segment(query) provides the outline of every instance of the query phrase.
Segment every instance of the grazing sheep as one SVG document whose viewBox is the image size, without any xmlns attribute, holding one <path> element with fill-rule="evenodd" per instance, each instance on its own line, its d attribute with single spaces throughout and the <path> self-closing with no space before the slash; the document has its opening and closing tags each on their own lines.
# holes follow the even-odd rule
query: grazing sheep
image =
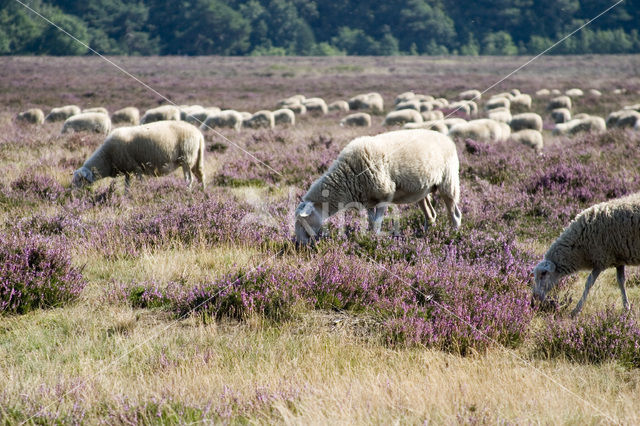
<svg viewBox="0 0 640 426">
<path fill-rule="evenodd" d="M 240 131 L 242 124 L 243 120 L 242 115 L 238 112 L 234 110 L 224 110 L 220 112 L 208 116 L 205 121 L 200 127 L 200 130 L 205 131 L 212 128 L 232 128 L 236 130 L 236 131 Z"/>
<path fill-rule="evenodd" d="M 296 114 L 301 115 L 305 115 L 307 111 L 306 107 L 304 105 L 300 104 L 292 104 L 285 107 L 283 107 L 289 109 L 292 111 Z"/>
<path fill-rule="evenodd" d="M 63 135 L 71 130 L 79 132 L 83 131 L 107 134 L 111 131 L 111 122 L 109 115 L 96 112 L 89 112 L 87 113 L 81 113 L 68 118 L 64 123 L 61 132 Z"/>
<path fill-rule="evenodd" d="M 252 116 L 252 114 L 250 112 L 246 111 L 240 111 L 239 113 L 243 121 L 245 121 L 251 118 Z"/>
<path fill-rule="evenodd" d="M 508 123 L 502 122 L 503 121 L 498 121 L 498 123 L 501 129 L 501 135 L 499 140 L 506 140 L 510 137 L 511 133 L 511 129 Z"/>
<path fill-rule="evenodd" d="M 396 105 L 395 110 L 410 109 L 417 110 L 415 111 L 420 111 L 421 103 L 419 100 L 408 100 L 410 101 L 405 101 L 400 103 Z"/>
<path fill-rule="evenodd" d="M 126 107 L 121 109 L 114 112 L 111 117 L 112 124 L 125 124 L 138 125 L 140 120 L 140 115 L 138 109 L 134 107 Z"/>
<path fill-rule="evenodd" d="M 277 106 L 280 107 L 287 107 L 290 105 L 302 104 L 306 98 L 303 94 L 298 94 L 278 101 Z"/>
<path fill-rule="evenodd" d="M 217 107 L 207 107 L 209 108 L 204 108 L 195 112 L 188 114 L 183 121 L 185 121 L 190 124 L 194 125 L 198 127 L 204 123 L 209 116 L 219 113 L 221 110 Z"/>
<path fill-rule="evenodd" d="M 45 118 L 44 114 L 42 110 L 38 108 L 33 108 L 26 111 L 19 113 L 16 118 L 18 121 L 23 122 L 34 124 L 41 124 L 44 122 Z"/>
<path fill-rule="evenodd" d="M 401 110 L 392 111 L 387 114 L 383 123 L 384 126 L 402 125 L 409 122 L 419 123 L 423 122 L 423 118 L 421 114 L 417 111 L 412 109 L 405 109 Z"/>
<path fill-rule="evenodd" d="M 595 89 L 590 89 L 589 92 L 590 95 L 595 97 L 599 97 L 603 95 L 602 94 L 599 90 Z"/>
<path fill-rule="evenodd" d="M 349 111 L 349 105 L 346 101 L 342 100 L 338 100 L 333 102 L 328 105 L 328 111 L 332 111 L 347 112 Z"/>
<path fill-rule="evenodd" d="M 491 97 L 493 98 L 489 99 L 485 105 L 485 110 L 489 111 L 495 109 L 500 108 L 504 108 L 508 110 L 510 109 L 510 105 L 511 103 L 509 99 L 505 97 Z"/>
<path fill-rule="evenodd" d="M 581 89 L 577 88 L 574 88 L 567 90 L 565 93 L 566 96 L 573 97 L 580 97 L 584 95 L 584 93 Z"/>
<path fill-rule="evenodd" d="M 590 114 L 584 113 L 580 113 L 573 116 L 572 119 L 578 119 L 578 120 L 590 117 Z"/>
<path fill-rule="evenodd" d="M 349 104 L 350 110 L 363 110 L 370 111 L 374 113 L 382 113 L 384 109 L 384 104 L 382 96 L 379 93 L 373 92 L 365 94 L 361 94 L 351 98 L 348 102 Z"/>
<path fill-rule="evenodd" d="M 178 107 L 171 105 L 164 105 L 155 108 L 149 109 L 145 112 L 140 121 L 141 124 L 145 124 L 158 121 L 180 121 L 180 111 Z"/>
<path fill-rule="evenodd" d="M 504 136 L 505 130 L 500 123 L 490 119 L 479 119 L 453 125 L 449 131 L 449 136 L 452 138 L 465 139 L 469 138 L 474 140 L 487 142 L 503 140 L 507 138 Z"/>
<path fill-rule="evenodd" d="M 610 267 L 616 267 L 617 280 L 621 293 L 623 306 L 627 310 L 631 309 L 624 288 L 625 281 L 624 266 L 629 265 L 640 265 L 640 195 L 636 193 L 628 196 L 594 205 L 579 213 L 548 250 L 543 259 L 533 270 L 535 281 L 533 292 L 534 298 L 543 301 L 546 295 L 557 283 L 562 278 L 580 270 L 592 270 L 586 282 L 584 291 L 580 300 L 572 312 L 573 317 L 581 311 L 590 290 L 600 273 Z"/>
<path fill-rule="evenodd" d="M 306 112 L 314 115 L 322 115 L 327 114 L 328 110 L 327 104 L 323 99 L 319 98 L 307 98 L 302 104 L 306 107 Z"/>
<path fill-rule="evenodd" d="M 85 162 L 83 166 L 74 172 L 72 183 L 74 187 L 79 187 L 105 177 L 115 177 L 124 173 L 126 185 L 129 186 L 131 174 L 159 176 L 169 174 L 179 167 L 183 169 L 185 180 L 190 188 L 193 173 L 204 189 L 205 182 L 203 162 L 204 158 L 204 139 L 202 134 L 196 127 L 181 121 L 160 121 L 153 123 L 130 127 L 122 127 L 113 131 L 104 142 Z"/>
<path fill-rule="evenodd" d="M 625 110 L 634 110 L 640 112 L 640 104 L 635 104 L 633 105 L 624 106 L 623 108 Z"/>
<path fill-rule="evenodd" d="M 551 117 L 554 122 L 554 123 L 558 124 L 559 123 L 565 123 L 571 120 L 571 113 L 569 109 L 565 108 L 558 108 L 551 111 Z"/>
<path fill-rule="evenodd" d="M 551 99 L 547 107 L 548 110 L 553 110 L 561 108 L 565 108 L 569 110 L 571 110 L 572 106 L 571 98 L 567 96 L 558 96 L 558 97 Z"/>
<path fill-rule="evenodd" d="M 423 118 L 424 121 L 443 120 L 444 116 L 443 112 L 438 110 L 439 111 L 432 111 L 422 112 L 421 114 Z"/>
<path fill-rule="evenodd" d="M 83 108 L 82 113 L 100 113 L 104 114 L 109 115 L 109 113 L 107 109 L 103 107 L 94 107 L 90 108 L 84 109 Z"/>
<path fill-rule="evenodd" d="M 457 228 L 461 222 L 461 213 L 457 205 L 460 193 L 459 180 L 459 164 L 455 144 L 446 136 L 433 130 L 402 130 L 357 138 L 349 143 L 342 151 L 326 173 L 312 184 L 295 211 L 295 232 L 297 242 L 305 244 L 317 236 L 324 221 L 341 210 L 367 208 L 370 227 L 375 233 L 380 231 L 383 218 L 389 204 L 418 203 L 425 214 L 425 229 L 435 222 L 436 213 L 430 201 L 430 194 L 437 191 L 444 201 L 448 211 L 451 224 Z"/>
<path fill-rule="evenodd" d="M 608 128 L 631 128 L 635 127 L 636 123 L 640 121 L 640 112 L 633 110 L 621 110 L 613 112 L 608 116 L 606 120 L 606 124 Z"/>
<path fill-rule="evenodd" d="M 422 102 L 427 102 L 435 100 L 433 96 L 421 94 L 416 94 L 414 99 L 419 101 Z"/>
<path fill-rule="evenodd" d="M 420 123 L 416 123 L 410 122 L 403 125 L 403 129 L 424 129 L 436 131 L 445 135 L 447 135 L 449 130 L 448 128 L 442 120 L 435 120 L 431 121 L 428 121 Z"/>
<path fill-rule="evenodd" d="M 293 111 L 287 108 L 283 108 L 277 110 L 273 112 L 274 121 L 276 125 L 281 124 L 289 125 L 294 126 L 295 124 L 295 115 Z"/>
<path fill-rule="evenodd" d="M 357 127 L 370 127 L 372 122 L 371 117 L 369 114 L 361 112 L 362 113 L 354 113 L 347 116 L 343 118 L 340 122 L 340 126 Z"/>
<path fill-rule="evenodd" d="M 519 131 L 511 133 L 510 138 L 512 140 L 532 148 L 537 152 L 541 152 L 544 145 L 542 133 L 540 131 L 532 129 L 524 129 Z"/>
<path fill-rule="evenodd" d="M 250 128 L 269 128 L 273 129 L 275 126 L 275 121 L 274 114 L 270 111 L 266 110 L 262 110 L 257 112 L 252 115 L 247 119 L 243 120 L 243 126 Z"/>
<path fill-rule="evenodd" d="M 581 132 L 601 132 L 606 130 L 606 124 L 603 118 L 596 116 L 589 116 L 584 118 L 570 120 L 569 122 L 557 124 L 552 133 L 555 135 L 574 135 Z"/>
<path fill-rule="evenodd" d="M 406 92 L 402 93 L 395 98 L 394 104 L 397 105 L 406 102 L 415 98 L 416 94 L 411 91 Z"/>
<path fill-rule="evenodd" d="M 463 123 L 467 123 L 467 120 L 466 120 L 462 118 L 455 117 L 451 117 L 442 120 L 445 125 L 450 129 L 455 125 L 458 124 Z"/>
<path fill-rule="evenodd" d="M 613 94 L 619 95 L 621 94 L 625 94 L 627 91 L 627 89 L 625 88 L 618 88 L 613 90 Z"/>
<path fill-rule="evenodd" d="M 200 105 L 183 105 L 179 107 L 180 115 L 180 119 L 184 121 L 186 121 L 186 117 L 192 114 L 204 111 L 204 107 Z"/>
<path fill-rule="evenodd" d="M 489 111 L 488 116 L 488 118 L 499 122 L 507 123 L 507 124 L 511 121 L 512 117 L 512 116 L 511 112 L 507 109 L 503 108 L 497 108 Z"/>
<path fill-rule="evenodd" d="M 515 88 L 509 91 L 509 92 L 512 96 L 516 97 L 522 94 L 520 90 Z"/>
<path fill-rule="evenodd" d="M 473 101 L 480 100 L 482 96 L 482 94 L 479 90 L 471 89 L 472 90 L 467 90 L 460 93 L 459 95 L 459 99 L 464 100 L 469 100 Z"/>
<path fill-rule="evenodd" d="M 467 101 L 461 101 L 457 102 L 454 102 L 449 105 L 449 107 L 452 111 L 457 112 L 461 112 L 465 114 L 466 115 L 471 115 L 471 108 Z"/>
<path fill-rule="evenodd" d="M 490 99 L 503 98 L 505 98 L 511 101 L 515 96 L 510 92 L 500 92 L 502 93 L 495 94 L 490 97 Z"/>
<path fill-rule="evenodd" d="M 63 121 L 72 116 L 81 113 L 81 109 L 75 105 L 68 105 L 63 107 L 53 108 L 45 118 L 45 121 L 50 122 Z"/>
<path fill-rule="evenodd" d="M 539 90 L 535 93 L 535 95 L 541 97 L 545 97 L 550 95 L 550 93 L 549 89 L 544 88 Z"/>
<path fill-rule="evenodd" d="M 520 94 L 516 96 L 511 100 L 511 108 L 514 109 L 524 109 L 528 110 L 531 109 L 532 103 L 532 99 L 530 95 L 526 94 Z"/>
<path fill-rule="evenodd" d="M 445 107 L 449 105 L 449 101 L 445 98 L 437 98 L 433 101 L 436 101 L 443 105 L 443 107 Z"/>
<path fill-rule="evenodd" d="M 558 89 L 551 89 L 550 94 L 550 95 L 554 96 L 558 96 L 562 94 L 562 92 Z"/>
<path fill-rule="evenodd" d="M 510 123 L 511 129 L 516 132 L 525 129 L 531 129 L 539 131 L 543 131 L 543 120 L 541 116 L 535 113 L 522 113 L 512 116 Z"/>
</svg>

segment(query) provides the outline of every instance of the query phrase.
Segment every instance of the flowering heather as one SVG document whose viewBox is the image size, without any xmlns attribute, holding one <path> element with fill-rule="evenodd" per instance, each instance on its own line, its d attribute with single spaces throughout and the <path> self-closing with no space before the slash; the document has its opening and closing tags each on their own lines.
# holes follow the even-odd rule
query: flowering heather
<svg viewBox="0 0 640 426">
<path fill-rule="evenodd" d="M 38 199 L 45 201 L 56 201 L 64 191 L 64 189 L 57 181 L 50 177 L 32 174 L 27 174 L 20 177 L 11 183 L 12 195 L 17 198 Z"/>
<path fill-rule="evenodd" d="M 6 233 L 1 236 L 3 243 L 0 247 L 0 312 L 21 314 L 37 308 L 57 307 L 77 298 L 86 284 L 79 270 L 71 265 L 71 260 L 65 248 L 66 244 L 64 240 L 57 240 L 45 238 L 35 235 L 19 235 Z"/>
</svg>

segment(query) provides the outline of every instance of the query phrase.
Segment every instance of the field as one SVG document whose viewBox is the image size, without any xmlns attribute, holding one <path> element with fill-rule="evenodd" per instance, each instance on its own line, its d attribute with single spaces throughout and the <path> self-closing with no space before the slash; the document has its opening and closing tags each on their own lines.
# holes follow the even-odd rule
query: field
<svg viewBox="0 0 640 426">
<path fill-rule="evenodd" d="M 461 90 L 489 88 L 529 58 L 219 58 L 109 58 L 158 92 L 154 93 L 100 58 L 2 57 L 0 87 L 0 415 L 4 423 L 259 423 L 630 424 L 640 423 L 640 309 L 640 273 L 629 267 L 627 292 L 633 309 L 624 315 L 614 272 L 608 269 L 599 279 L 578 319 L 568 317 L 580 295 L 588 272 L 571 275 L 552 294 L 552 304 L 531 308 L 531 270 L 574 215 L 592 204 L 637 191 L 640 184 L 640 132 L 617 129 L 572 137 L 551 136 L 552 122 L 545 121 L 545 148 L 541 154 L 513 142 L 485 143 L 469 140 L 456 142 L 460 159 L 462 228 L 453 231 L 439 202 L 437 224 L 424 234 L 420 209 L 409 205 L 396 210 L 402 235 L 392 236 L 388 219 L 380 236 L 368 234 L 365 212 L 347 212 L 329 220 L 323 239 L 313 248 L 298 250 L 293 243 L 293 212 L 310 183 L 326 170 L 343 146 L 356 136 L 383 133 L 382 115 L 375 116 L 372 128 L 340 128 L 340 113 L 321 117 L 299 116 L 296 127 L 206 133 L 207 190 L 187 189 L 179 172 L 166 177 L 135 180 L 126 192 L 123 178 L 102 180 L 85 190 L 70 189 L 72 173 L 105 138 L 87 133 L 60 135 L 60 122 L 34 126 L 16 123 L 15 114 L 28 108 L 77 104 L 84 108 L 102 106 L 112 111 L 132 104 L 142 110 L 164 103 L 213 105 L 249 111 L 274 108 L 279 99 L 298 93 L 332 101 L 371 91 L 381 92 L 389 111 L 396 95 L 407 90 L 454 99 Z M 596 88 L 604 95 L 577 97 L 573 111 L 602 115 L 640 101 L 639 56 L 542 57 L 489 91 L 487 95 L 514 88 L 533 95 L 538 88 Z M 547 99 L 534 98 L 533 110 L 544 115 Z"/>
</svg>

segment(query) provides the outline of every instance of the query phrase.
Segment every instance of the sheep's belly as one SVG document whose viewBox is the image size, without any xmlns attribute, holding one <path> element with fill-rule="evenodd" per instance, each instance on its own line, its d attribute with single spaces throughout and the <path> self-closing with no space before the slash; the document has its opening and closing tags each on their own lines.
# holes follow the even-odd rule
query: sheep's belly
<svg viewBox="0 0 640 426">
<path fill-rule="evenodd" d="M 416 192 L 412 192 L 396 191 L 393 196 L 392 202 L 396 204 L 406 204 L 415 203 L 425 198 L 430 192 L 430 188 L 427 187 L 420 191 Z"/>
</svg>

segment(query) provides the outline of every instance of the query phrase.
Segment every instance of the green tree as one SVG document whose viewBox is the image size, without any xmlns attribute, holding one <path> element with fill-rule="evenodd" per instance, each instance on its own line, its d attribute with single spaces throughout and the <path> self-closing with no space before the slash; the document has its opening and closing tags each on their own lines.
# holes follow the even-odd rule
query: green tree
<svg viewBox="0 0 640 426">
<path fill-rule="evenodd" d="M 89 41 L 89 35 L 85 24 L 79 19 L 74 16 L 58 12 L 49 18 L 58 26 L 68 32 L 66 33 L 53 26 L 47 27 L 41 35 L 34 41 L 35 51 L 40 54 L 60 56 L 71 55 L 80 55 L 85 54 L 88 50 L 86 46 Z M 73 39 L 68 34 L 74 37 Z"/>
<path fill-rule="evenodd" d="M 518 50 L 509 34 L 503 31 L 492 33 L 490 33 L 485 36 L 483 40 L 483 54 L 490 55 L 517 55 Z"/>
</svg>

